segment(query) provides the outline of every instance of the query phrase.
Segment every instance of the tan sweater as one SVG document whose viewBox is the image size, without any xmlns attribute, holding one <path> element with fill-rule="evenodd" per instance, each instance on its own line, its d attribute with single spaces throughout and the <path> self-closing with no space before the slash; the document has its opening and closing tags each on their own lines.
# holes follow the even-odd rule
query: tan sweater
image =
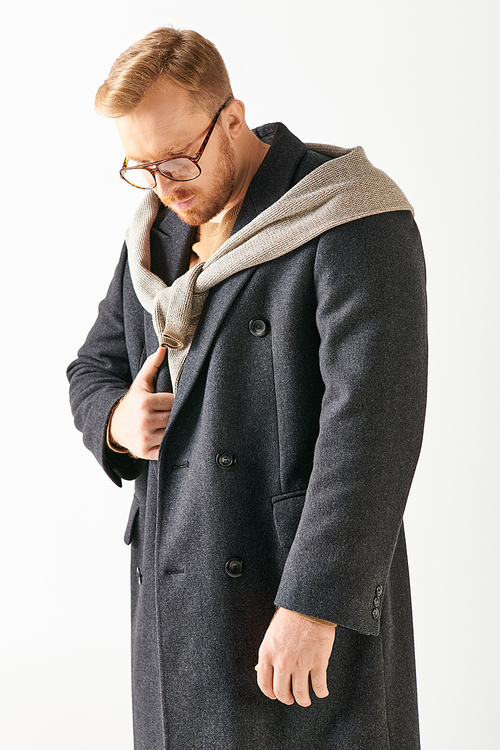
<svg viewBox="0 0 500 750">
<path fill-rule="evenodd" d="M 198 227 L 197 240 L 192 247 L 192 254 L 190 264 L 190 269 L 200 262 L 208 260 L 230 236 L 235 222 L 242 204 L 241 202 L 235 206 L 224 214 L 220 222 L 210 221 Z"/>
</svg>

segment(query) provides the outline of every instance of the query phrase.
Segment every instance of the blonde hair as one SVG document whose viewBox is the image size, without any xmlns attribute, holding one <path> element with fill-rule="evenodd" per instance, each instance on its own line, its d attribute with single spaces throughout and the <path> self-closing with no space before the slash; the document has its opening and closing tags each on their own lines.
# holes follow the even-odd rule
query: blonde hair
<svg viewBox="0 0 500 750">
<path fill-rule="evenodd" d="M 213 44 L 195 31 L 189 30 L 177 30 L 167 27 L 157 29 L 132 45 L 117 58 L 110 71 L 108 77 L 98 90 L 95 99 L 96 110 L 102 115 L 113 118 L 119 117 L 129 114 L 145 97 L 153 85 L 163 76 L 192 93 L 193 109 L 201 109 L 212 117 L 216 110 L 233 94 L 225 64 L 219 52 Z"/>
</svg>

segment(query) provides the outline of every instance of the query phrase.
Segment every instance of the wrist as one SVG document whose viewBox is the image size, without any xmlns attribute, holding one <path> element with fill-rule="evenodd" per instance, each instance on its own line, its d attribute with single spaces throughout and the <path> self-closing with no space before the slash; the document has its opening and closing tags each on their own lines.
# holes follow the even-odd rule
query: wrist
<svg viewBox="0 0 500 750">
<path fill-rule="evenodd" d="M 327 625 L 332 627 L 336 627 L 337 625 L 336 623 L 312 616 L 310 616 L 294 610 L 290 610 L 301 617 L 310 621 L 318 624 Z"/>
<path fill-rule="evenodd" d="M 126 454 L 133 458 L 138 458 L 129 451 L 129 449 L 121 445 L 114 440 L 111 434 L 111 424 L 113 416 L 115 412 L 123 400 L 127 396 L 125 395 L 120 398 L 113 406 L 109 414 L 106 426 L 106 442 L 109 449 L 115 453 L 122 454 Z"/>
</svg>

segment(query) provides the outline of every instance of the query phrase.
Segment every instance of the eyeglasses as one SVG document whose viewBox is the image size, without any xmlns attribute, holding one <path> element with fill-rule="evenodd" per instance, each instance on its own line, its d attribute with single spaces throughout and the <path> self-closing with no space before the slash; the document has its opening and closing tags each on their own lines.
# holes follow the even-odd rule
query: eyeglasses
<svg viewBox="0 0 500 750">
<path fill-rule="evenodd" d="M 165 177 L 174 181 L 190 181 L 196 179 L 201 173 L 201 169 L 198 163 L 207 145 L 221 112 L 234 97 L 230 97 L 219 109 L 211 123 L 199 150 L 195 156 L 180 155 L 172 159 L 167 159 L 135 166 L 129 166 L 130 160 L 126 157 L 120 172 L 120 177 L 134 187 L 149 190 L 155 188 L 157 184 L 155 174 L 158 172 Z"/>
</svg>

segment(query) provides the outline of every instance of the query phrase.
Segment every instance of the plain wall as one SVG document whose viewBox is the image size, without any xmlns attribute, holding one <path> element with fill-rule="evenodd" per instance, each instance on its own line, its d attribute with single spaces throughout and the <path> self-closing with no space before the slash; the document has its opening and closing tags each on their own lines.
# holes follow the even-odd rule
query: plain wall
<svg viewBox="0 0 500 750">
<path fill-rule="evenodd" d="M 88 0 L 84 7 L 56 0 L 39 3 L 29 0 L 3 11 L 1 143 L 2 147 L 1 368 L 2 555 L 0 745 L 7 750 L 128 750 L 132 749 L 129 674 L 128 550 L 122 540 L 133 488 L 117 489 L 104 475 L 74 429 L 68 405 L 65 371 L 91 326 L 114 269 L 131 213 L 141 196 L 117 177 L 123 154 L 112 123 L 93 113 L 93 96 L 117 56 L 134 41 L 159 25 L 194 28 L 215 42 L 226 60 L 236 96 L 245 102 L 249 126 L 280 119 L 302 140 L 364 147 L 371 161 L 395 178 L 415 208 L 427 256 L 430 323 L 430 388 L 425 440 L 406 515 L 413 593 L 423 750 L 497 750 L 500 745 L 498 725 L 498 486 L 499 378 L 498 333 L 499 235 L 498 5 L 492 0 L 429 0 L 289 3 L 256 1 L 246 4 L 222 1 L 181 3 Z"/>
</svg>

